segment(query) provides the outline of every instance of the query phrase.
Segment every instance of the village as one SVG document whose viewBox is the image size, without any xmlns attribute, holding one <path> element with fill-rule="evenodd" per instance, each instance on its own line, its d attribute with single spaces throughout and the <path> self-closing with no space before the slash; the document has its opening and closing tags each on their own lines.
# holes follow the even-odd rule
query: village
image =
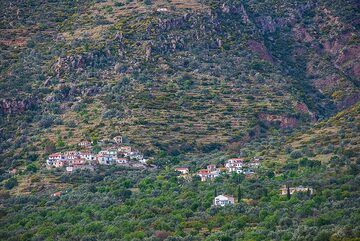
<svg viewBox="0 0 360 241">
<path fill-rule="evenodd" d="M 46 162 L 47 168 L 64 168 L 68 172 L 72 172 L 76 170 L 94 170 L 99 165 L 118 165 L 139 168 L 146 168 L 147 166 L 148 159 L 145 159 L 142 153 L 128 145 L 123 145 L 123 139 L 121 136 L 117 136 L 110 140 L 102 140 L 99 144 L 103 146 L 99 152 L 95 153 L 91 151 L 92 147 L 92 143 L 88 141 L 82 141 L 78 144 L 82 151 L 72 150 L 74 151 L 59 152 L 50 154 Z"/>
<path fill-rule="evenodd" d="M 260 158 L 253 158 L 253 160 L 246 162 L 241 158 L 232 158 L 227 161 L 223 167 L 218 167 L 215 165 L 207 165 L 206 169 L 202 169 L 191 175 L 189 168 L 185 167 L 181 167 L 175 168 L 175 171 L 179 172 L 181 177 L 187 179 L 192 176 L 199 176 L 201 181 L 213 180 L 218 177 L 225 173 L 232 173 L 243 174 L 246 176 L 250 176 L 255 174 L 255 170 L 260 166 Z"/>
<path fill-rule="evenodd" d="M 206 169 L 199 170 L 195 173 L 191 174 L 189 168 L 185 167 L 178 167 L 174 170 L 179 173 L 179 178 L 183 178 L 187 180 L 191 180 L 191 177 L 198 176 L 202 182 L 211 181 L 225 173 L 232 174 L 230 173 L 244 174 L 247 178 L 255 174 L 255 170 L 260 167 L 261 158 L 254 158 L 250 161 L 245 162 L 245 160 L 241 158 L 232 158 L 227 160 L 224 166 L 218 167 L 215 165 L 207 165 Z M 314 192 L 313 188 L 300 186 L 294 187 L 289 187 L 288 185 L 284 185 L 279 189 L 279 193 L 282 197 L 286 195 L 289 197 L 296 193 L 306 193 L 312 195 Z M 221 206 L 221 207 L 235 204 L 235 198 L 230 195 L 221 194 L 215 197 L 213 203 L 214 206 Z"/>
<path fill-rule="evenodd" d="M 136 168 L 145 168 L 150 167 L 148 164 L 148 159 L 145 159 L 142 153 L 129 145 L 125 145 L 121 136 L 117 136 L 110 140 L 101 140 L 99 144 L 103 147 L 97 154 L 91 151 L 93 144 L 88 141 L 82 141 L 77 145 L 83 150 L 79 151 L 73 151 L 59 152 L 50 154 L 46 162 L 47 168 L 61 168 L 70 173 L 79 170 L 93 170 L 100 165 L 108 166 L 113 165 L 120 166 L 124 166 Z M 186 180 L 191 181 L 193 177 L 198 177 L 202 182 L 211 181 L 225 174 L 233 174 L 231 173 L 242 174 L 247 178 L 256 174 L 256 170 L 261 166 L 261 158 L 254 158 L 246 161 L 241 158 L 232 158 L 227 160 L 224 165 L 219 166 L 211 164 L 206 166 L 206 169 L 200 169 L 192 173 L 188 167 L 178 167 L 173 170 L 179 173 L 178 177 Z M 290 196 L 296 193 L 307 193 L 311 196 L 314 192 L 313 188 L 300 186 L 292 187 L 285 185 L 279 189 L 280 196 Z M 235 198 L 230 195 L 221 194 L 214 197 L 213 205 L 222 207 L 235 204 Z M 60 195 L 58 192 L 53 195 Z"/>
<path fill-rule="evenodd" d="M 288 196 L 289 199 L 290 197 L 290 196 L 296 193 L 305 193 L 309 195 L 313 195 L 314 191 L 313 188 L 309 187 L 298 186 L 296 187 L 291 187 L 284 185 L 284 186 L 280 188 L 280 196 Z M 235 204 L 235 200 L 234 196 L 228 195 L 219 195 L 215 197 L 213 202 L 213 206 L 218 206 L 223 207 L 229 205 L 233 205 Z"/>
</svg>

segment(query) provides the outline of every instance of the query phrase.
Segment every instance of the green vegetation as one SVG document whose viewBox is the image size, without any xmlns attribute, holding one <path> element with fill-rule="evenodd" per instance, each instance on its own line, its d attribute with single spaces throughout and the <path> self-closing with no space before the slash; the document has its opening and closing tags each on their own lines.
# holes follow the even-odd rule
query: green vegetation
<svg viewBox="0 0 360 241">
<path fill-rule="evenodd" d="M 16 1 L 2 0 L 0 11 L 0 174 L 0 240 L 294 240 L 358 240 L 360 236 L 359 189 L 360 182 L 359 111 L 359 5 L 357 1 L 323 0 L 296 1 L 274 0 L 227 1 L 201 0 L 177 1 L 143 0 Z M 158 169 L 142 171 L 116 167 L 100 168 L 94 172 L 84 171 L 67 174 L 59 170 L 46 170 L 44 165 L 47 154 L 78 148 L 79 140 L 92 140 L 95 153 L 101 149 L 98 142 L 105 137 L 113 137 L 121 134 L 129 143 L 150 157 Z M 195 171 L 211 163 L 221 165 L 231 157 L 242 157 L 246 160 L 256 157 L 263 158 L 260 170 L 250 179 L 240 175 L 225 175 L 211 182 L 203 183 L 196 176 L 190 182 L 177 178 L 174 166 L 186 166 Z M 218 209 L 211 206 L 215 194 L 232 194 L 238 202 L 233 206 Z M 306 193 L 280 196 L 279 189 L 284 185 L 314 187 L 314 195 Z M 52 195 L 60 190 L 61 196 Z"/>
</svg>

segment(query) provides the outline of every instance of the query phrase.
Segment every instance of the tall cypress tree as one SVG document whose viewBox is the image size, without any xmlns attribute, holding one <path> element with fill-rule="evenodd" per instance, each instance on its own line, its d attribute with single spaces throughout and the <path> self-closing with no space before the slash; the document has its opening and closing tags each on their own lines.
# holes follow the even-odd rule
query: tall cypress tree
<svg viewBox="0 0 360 241">
<path fill-rule="evenodd" d="M 287 191 L 287 198 L 290 199 L 291 197 L 290 189 L 289 184 L 286 185 Z"/>
<path fill-rule="evenodd" d="M 241 198 L 242 198 L 240 185 L 238 185 L 237 196 L 237 200 L 239 204 L 241 202 Z"/>
</svg>

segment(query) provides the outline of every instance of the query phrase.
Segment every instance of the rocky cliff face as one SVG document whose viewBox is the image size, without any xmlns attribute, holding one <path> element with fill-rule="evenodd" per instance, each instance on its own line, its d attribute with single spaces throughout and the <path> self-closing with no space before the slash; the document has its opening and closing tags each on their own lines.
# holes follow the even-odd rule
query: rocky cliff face
<svg viewBox="0 0 360 241">
<path fill-rule="evenodd" d="M 295 128 L 298 124 L 299 121 L 295 118 L 282 115 L 277 115 L 265 113 L 260 113 L 259 115 L 259 119 L 268 125 L 276 125 L 278 124 L 280 128 L 285 128 L 283 129 L 291 128 Z"/>
<path fill-rule="evenodd" d="M 14 99 L 2 99 L 0 102 L 0 114 L 4 115 L 9 114 L 21 114 L 30 109 L 34 107 L 35 103 L 35 101 L 31 99 L 20 100 Z"/>
</svg>

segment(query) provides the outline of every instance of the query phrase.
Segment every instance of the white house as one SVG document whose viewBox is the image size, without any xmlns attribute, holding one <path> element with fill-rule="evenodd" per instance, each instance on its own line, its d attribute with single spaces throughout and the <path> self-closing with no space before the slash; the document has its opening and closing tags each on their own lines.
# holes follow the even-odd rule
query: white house
<svg viewBox="0 0 360 241">
<path fill-rule="evenodd" d="M 251 175 L 256 173 L 251 169 L 238 169 L 238 173 L 237 171 L 238 174 L 241 173 L 245 175 Z"/>
<path fill-rule="evenodd" d="M 49 156 L 46 162 L 47 162 L 47 165 L 51 166 L 56 164 L 57 165 L 62 165 L 59 163 L 66 160 L 66 159 L 62 153 L 54 153 L 50 155 Z"/>
<path fill-rule="evenodd" d="M 175 171 L 180 172 L 182 174 L 188 174 L 189 172 L 189 168 L 181 167 L 177 168 L 175 168 Z"/>
<path fill-rule="evenodd" d="M 231 159 L 230 159 L 226 162 L 225 167 L 227 168 L 228 172 L 235 172 L 239 169 L 242 169 L 243 165 L 244 167 L 243 159 L 237 158 L 233 158 Z"/>
<path fill-rule="evenodd" d="M 141 158 L 143 159 L 138 159 L 139 162 L 143 164 L 147 164 L 148 160 L 149 159 L 147 159 Z"/>
<path fill-rule="evenodd" d="M 59 160 L 63 159 L 63 155 L 60 153 L 54 153 L 50 155 L 49 154 L 48 160 L 52 161 Z"/>
<path fill-rule="evenodd" d="M 126 155 L 126 154 L 125 152 L 125 156 L 129 156 L 131 160 L 132 159 L 135 159 L 139 161 L 143 159 L 144 159 L 143 155 L 137 151 L 135 152 L 136 151 L 132 152 L 131 152 Z"/>
<path fill-rule="evenodd" d="M 117 164 L 126 164 L 127 163 L 127 159 L 125 158 L 117 158 L 116 161 Z"/>
<path fill-rule="evenodd" d="M 314 191 L 313 188 L 309 187 L 297 186 L 299 187 L 290 187 L 289 190 L 291 195 L 297 192 L 310 192 L 311 196 L 312 195 Z M 287 195 L 287 188 L 288 187 L 284 186 L 280 189 L 281 195 Z"/>
<path fill-rule="evenodd" d="M 91 143 L 87 141 L 82 141 L 78 144 L 80 147 L 89 148 L 91 147 Z"/>
<path fill-rule="evenodd" d="M 97 159 L 100 165 L 111 165 L 113 163 L 114 159 L 114 157 L 110 155 L 106 155 L 98 154 L 97 157 Z"/>
<path fill-rule="evenodd" d="M 104 150 L 101 150 L 99 153 L 99 154 L 104 155 L 109 155 L 116 156 L 117 154 L 117 150 L 113 149 L 108 149 Z"/>
<path fill-rule="evenodd" d="M 216 170 L 216 165 L 207 165 L 207 170 L 212 171 Z"/>
<path fill-rule="evenodd" d="M 80 158 L 85 159 L 89 161 L 90 161 L 94 160 L 95 156 L 91 153 L 87 152 L 84 152 L 80 153 Z"/>
<path fill-rule="evenodd" d="M 127 153 L 131 153 L 132 151 L 132 150 L 131 146 L 122 146 L 118 148 L 119 153 L 120 152 Z"/>
<path fill-rule="evenodd" d="M 156 11 L 159 12 L 167 12 L 170 11 L 166 8 L 157 8 Z"/>
<path fill-rule="evenodd" d="M 214 179 L 219 176 L 220 176 L 220 171 L 216 170 L 215 171 L 211 171 L 207 169 L 201 169 L 203 170 L 199 170 L 197 174 L 201 179 L 201 181 L 207 181 L 209 179 L 213 180 Z"/>
<path fill-rule="evenodd" d="M 65 165 L 65 161 L 63 160 L 55 160 L 53 163 L 53 164 L 56 168 L 63 167 Z"/>
<path fill-rule="evenodd" d="M 80 154 L 80 152 L 74 151 L 69 151 L 64 153 L 65 159 L 69 160 L 73 160 L 79 158 Z"/>
<path fill-rule="evenodd" d="M 86 159 L 80 158 L 75 158 L 77 159 L 73 159 L 69 160 L 69 165 L 85 165 L 87 163 Z"/>
<path fill-rule="evenodd" d="M 217 206 L 222 206 L 222 207 L 227 205 L 231 205 L 235 203 L 234 198 L 235 197 L 224 195 L 220 195 L 214 198 L 214 205 Z"/>
<path fill-rule="evenodd" d="M 122 144 L 123 140 L 122 136 L 117 136 L 113 138 L 114 142 L 117 144 Z"/>
<path fill-rule="evenodd" d="M 201 169 L 203 170 L 199 170 L 197 174 L 201 179 L 201 181 L 205 181 L 207 180 L 210 173 L 210 171 L 206 169 Z"/>
</svg>

